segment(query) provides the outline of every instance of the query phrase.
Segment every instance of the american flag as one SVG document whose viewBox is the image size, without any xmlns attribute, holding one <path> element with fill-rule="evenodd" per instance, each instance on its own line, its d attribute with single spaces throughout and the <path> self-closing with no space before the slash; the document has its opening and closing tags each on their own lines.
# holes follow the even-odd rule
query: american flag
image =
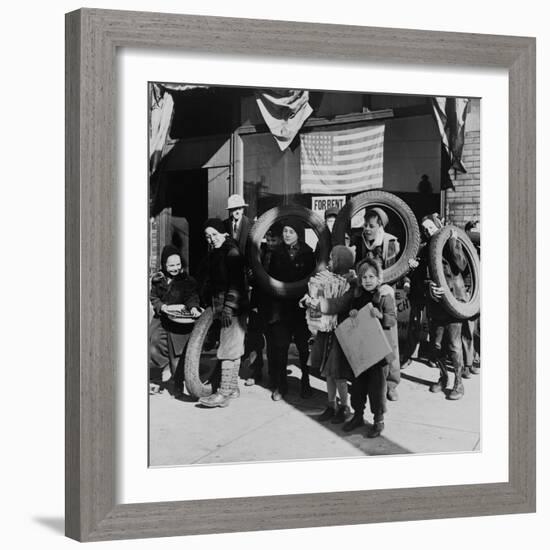
<svg viewBox="0 0 550 550">
<path fill-rule="evenodd" d="M 326 194 L 333 193 L 353 193 L 370 189 L 383 187 L 383 166 L 384 124 L 372 125 L 352 128 L 317 131 L 313 131 L 301 134 L 301 192 Z"/>
</svg>

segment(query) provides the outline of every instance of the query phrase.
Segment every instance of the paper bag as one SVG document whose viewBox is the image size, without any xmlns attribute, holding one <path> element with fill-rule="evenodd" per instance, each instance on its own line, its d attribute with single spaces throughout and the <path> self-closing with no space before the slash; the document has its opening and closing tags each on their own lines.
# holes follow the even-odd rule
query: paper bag
<svg viewBox="0 0 550 550">
<path fill-rule="evenodd" d="M 392 349 L 378 319 L 374 318 L 371 313 L 373 305 L 369 303 L 359 311 L 355 319 L 349 318 L 343 322 L 334 330 L 343 351 L 356 377 L 383 359 L 390 361 L 394 359 Z"/>
</svg>

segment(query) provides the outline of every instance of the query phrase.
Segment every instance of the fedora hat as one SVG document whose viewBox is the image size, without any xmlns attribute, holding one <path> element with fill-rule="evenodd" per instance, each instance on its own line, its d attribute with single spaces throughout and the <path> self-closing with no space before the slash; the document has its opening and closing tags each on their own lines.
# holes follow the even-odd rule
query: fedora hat
<svg viewBox="0 0 550 550">
<path fill-rule="evenodd" d="M 244 202 L 244 201 L 243 197 L 238 194 L 233 194 L 235 195 L 231 195 L 228 199 L 227 206 L 227 210 L 230 210 L 248 206 L 248 204 Z"/>
</svg>

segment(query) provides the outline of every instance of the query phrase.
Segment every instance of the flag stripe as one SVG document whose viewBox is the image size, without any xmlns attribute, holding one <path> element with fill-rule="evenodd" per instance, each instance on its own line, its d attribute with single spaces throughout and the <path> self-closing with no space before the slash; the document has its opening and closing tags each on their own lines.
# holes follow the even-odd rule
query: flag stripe
<svg viewBox="0 0 550 550">
<path fill-rule="evenodd" d="M 366 158 L 365 153 L 369 151 L 363 151 L 363 152 L 348 154 L 349 155 L 339 154 L 337 158 L 340 159 L 336 162 L 344 162 L 342 163 L 348 162 L 352 160 Z M 372 149 L 380 151 L 382 147 L 377 147 Z M 383 156 L 383 152 L 381 150 L 380 155 Z M 379 158 L 377 157 L 372 157 L 375 158 Z"/>
<path fill-rule="evenodd" d="M 328 185 L 311 184 L 305 183 L 302 186 L 302 193 L 329 194 L 333 194 L 336 188 L 341 194 L 349 194 L 374 189 L 383 188 L 382 179 L 378 180 L 374 180 L 367 184 L 364 180 L 354 184 L 346 184 L 340 183 L 336 184 L 335 189 Z"/>
<path fill-rule="evenodd" d="M 353 175 L 327 174 L 322 174 L 322 179 L 326 181 L 338 181 L 343 180 L 351 182 L 355 180 L 360 180 L 381 179 L 384 170 L 380 169 L 376 172 L 370 171 L 359 172 Z M 305 174 L 301 177 L 303 181 L 314 181 L 318 179 L 318 174 Z"/>
<path fill-rule="evenodd" d="M 376 142 L 376 143 L 360 141 L 360 142 L 348 144 L 344 146 L 334 146 L 332 150 L 336 153 L 343 152 L 355 152 L 358 150 L 362 150 L 369 146 L 379 146 L 381 142 Z"/>
<path fill-rule="evenodd" d="M 334 162 L 329 165 L 317 162 L 317 159 L 306 158 L 302 164 L 302 170 L 306 170 L 310 169 L 317 170 L 337 170 L 342 171 L 360 169 L 364 167 L 367 162 L 374 164 L 377 159 L 380 163 L 383 158 L 383 152 L 378 153 L 362 158 L 361 162 L 339 161 Z"/>
<path fill-rule="evenodd" d="M 380 136 L 380 131 L 378 127 L 376 127 L 366 131 L 362 131 L 353 133 L 343 134 L 338 134 L 334 135 L 334 141 L 338 143 L 346 142 L 351 141 L 351 142 L 359 140 L 375 139 Z"/>
<path fill-rule="evenodd" d="M 383 162 L 378 162 L 380 163 L 370 165 L 367 167 L 364 166 L 360 169 L 353 169 L 349 170 L 343 169 L 336 169 L 332 167 L 324 167 L 320 168 L 312 165 L 302 167 L 302 174 L 305 175 L 327 175 L 325 176 L 334 175 L 348 176 L 352 177 L 356 174 L 365 172 L 381 170 L 383 169 Z"/>
</svg>

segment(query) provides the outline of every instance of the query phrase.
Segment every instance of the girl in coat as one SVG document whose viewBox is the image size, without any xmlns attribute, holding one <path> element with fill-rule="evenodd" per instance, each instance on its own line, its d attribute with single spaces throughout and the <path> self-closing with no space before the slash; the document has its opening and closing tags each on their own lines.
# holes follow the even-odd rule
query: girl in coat
<svg viewBox="0 0 550 550">
<path fill-rule="evenodd" d="M 310 358 L 311 365 L 318 368 L 322 376 L 326 377 L 328 405 L 324 412 L 316 418 L 319 422 L 330 420 L 332 424 L 344 423 L 349 413 L 348 398 L 348 380 L 353 380 L 353 373 L 338 341 L 333 331 L 321 331 L 317 332 L 312 348 Z M 329 265 L 329 270 L 338 275 L 345 277 L 350 283 L 356 278 L 353 270 L 354 256 L 352 249 L 342 245 L 337 245 L 331 250 Z M 306 307 L 313 306 L 319 302 L 307 295 L 302 300 Z M 337 393 L 339 398 L 339 406 L 337 402 Z"/>
<path fill-rule="evenodd" d="M 388 285 L 382 284 L 382 268 L 379 262 L 372 259 L 365 259 L 357 267 L 357 283 L 342 298 L 328 299 L 321 298 L 319 303 L 320 311 L 327 314 L 339 313 L 346 317 L 356 317 L 359 310 L 369 303 L 373 304 L 372 315 L 379 320 L 395 356 L 399 357 L 397 333 L 397 315 L 393 288 Z M 368 397 L 374 418 L 373 425 L 367 436 L 371 438 L 378 437 L 384 429 L 384 415 L 386 411 L 386 379 L 389 366 L 385 359 L 365 371 L 353 380 L 351 390 L 351 404 L 354 410 L 354 416 L 344 425 L 343 430 L 347 432 L 364 425 L 364 411 Z"/>
</svg>

